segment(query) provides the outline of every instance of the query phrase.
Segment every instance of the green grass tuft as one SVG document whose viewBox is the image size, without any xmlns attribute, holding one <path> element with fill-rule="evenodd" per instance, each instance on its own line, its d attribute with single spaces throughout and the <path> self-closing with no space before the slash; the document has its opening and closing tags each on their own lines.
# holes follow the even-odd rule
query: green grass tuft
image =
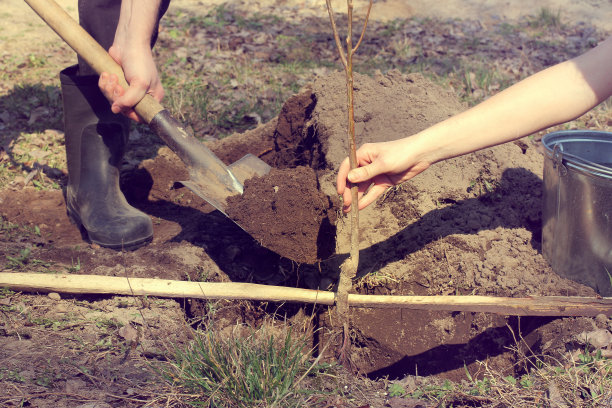
<svg viewBox="0 0 612 408">
<path fill-rule="evenodd" d="M 560 9 L 555 12 L 550 9 L 546 7 L 542 7 L 539 11 L 533 18 L 529 19 L 529 26 L 536 28 L 544 28 L 557 29 L 562 27 L 561 17 L 561 13 Z"/>
<path fill-rule="evenodd" d="M 283 338 L 276 337 L 265 329 L 259 329 L 244 337 L 233 334 L 226 338 L 218 332 L 210 330 L 197 333 L 194 340 L 186 349 L 176 349 L 172 362 L 162 370 L 163 376 L 174 386 L 181 387 L 197 397 L 190 401 L 191 405 L 201 407 L 283 407 L 294 405 L 303 392 L 298 389 L 299 377 L 308 374 L 313 367 L 310 362 L 310 353 L 305 336 L 294 336 L 291 329 L 287 330 Z"/>
</svg>

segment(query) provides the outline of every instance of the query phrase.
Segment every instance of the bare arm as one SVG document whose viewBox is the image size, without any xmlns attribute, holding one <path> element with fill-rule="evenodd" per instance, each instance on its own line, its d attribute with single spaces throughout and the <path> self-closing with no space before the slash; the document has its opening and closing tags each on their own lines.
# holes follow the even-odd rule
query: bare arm
<svg viewBox="0 0 612 408">
<path fill-rule="evenodd" d="M 358 184 L 361 192 L 359 206 L 363 208 L 372 202 L 389 187 L 407 180 L 426 169 L 433 163 L 520 138 L 551 126 L 571 120 L 583 114 L 612 95 L 612 36 L 595 48 L 576 58 L 556 65 L 531 76 L 470 109 L 452 117 L 410 137 L 390 142 L 366 144 L 357 151 L 359 168 L 349 172 L 348 159 L 340 167 L 337 182 L 338 193 L 343 195 L 346 209 L 350 208 L 350 194 L 346 188 L 347 180 Z M 362 194 L 373 184 L 366 196 Z"/>
<path fill-rule="evenodd" d="M 435 143 L 435 151 L 431 151 L 425 156 L 431 163 L 520 138 L 551 126 L 574 119 L 588 111 L 612 94 L 612 36 L 597 47 L 576 58 L 559 64 L 531 76 L 474 107 L 424 131 L 420 136 L 429 139 L 429 143 Z"/>
<path fill-rule="evenodd" d="M 116 77 L 103 72 L 100 78 L 100 87 L 105 95 L 112 103 L 111 109 L 116 113 L 122 112 L 134 120 L 139 119 L 132 109 L 148 92 L 159 101 L 163 98 L 164 92 L 153 57 L 151 47 L 151 38 L 156 27 L 160 4 L 160 0 L 122 0 L 120 16 L 113 44 L 109 50 L 109 54 L 122 66 L 129 88 L 126 92 L 118 85 Z"/>
</svg>

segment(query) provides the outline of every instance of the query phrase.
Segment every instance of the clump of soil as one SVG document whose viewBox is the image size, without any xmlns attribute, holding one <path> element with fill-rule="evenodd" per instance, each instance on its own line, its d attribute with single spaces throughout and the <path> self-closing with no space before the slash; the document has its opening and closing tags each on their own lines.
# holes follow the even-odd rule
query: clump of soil
<svg viewBox="0 0 612 408">
<path fill-rule="evenodd" d="M 316 176 L 312 168 L 301 166 L 295 168 L 281 169 L 271 169 L 270 173 L 262 177 L 255 177 L 245 182 L 243 195 L 232 196 L 228 200 L 227 212 L 229 217 L 235 221 L 264 246 L 285 257 L 300 263 L 312 264 L 333 254 L 335 247 L 335 210 L 331 200 L 319 190 Z"/>
<path fill-rule="evenodd" d="M 354 79 L 355 103 L 354 109 L 356 140 L 358 146 L 364 143 L 394 140 L 412 135 L 465 109 L 465 107 L 451 90 L 441 88 L 419 74 L 405 75 L 394 69 L 385 75 L 379 73 L 372 77 L 356 74 Z M 317 79 L 312 87 L 317 102 L 308 121 L 309 126 L 302 136 L 307 139 L 313 131 L 322 146 L 327 168 L 335 170 L 348 153 L 346 137 L 346 87 L 343 72 L 339 72 Z"/>
</svg>

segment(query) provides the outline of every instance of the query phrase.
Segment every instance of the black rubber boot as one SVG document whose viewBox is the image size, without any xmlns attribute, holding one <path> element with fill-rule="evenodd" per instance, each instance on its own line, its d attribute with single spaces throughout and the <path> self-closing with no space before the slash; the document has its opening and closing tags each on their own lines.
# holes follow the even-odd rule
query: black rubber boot
<svg viewBox="0 0 612 408">
<path fill-rule="evenodd" d="M 71 220 L 85 230 L 90 241 L 101 246 L 116 249 L 134 249 L 152 240 L 153 231 L 151 219 L 145 214 L 129 205 L 119 187 L 119 171 L 129 131 L 129 119 L 112 113 L 110 105 L 99 89 L 97 76 L 77 76 L 78 66 L 66 68 L 60 73 L 64 110 L 65 137 L 69 182 L 66 191 L 67 213 Z"/>
</svg>

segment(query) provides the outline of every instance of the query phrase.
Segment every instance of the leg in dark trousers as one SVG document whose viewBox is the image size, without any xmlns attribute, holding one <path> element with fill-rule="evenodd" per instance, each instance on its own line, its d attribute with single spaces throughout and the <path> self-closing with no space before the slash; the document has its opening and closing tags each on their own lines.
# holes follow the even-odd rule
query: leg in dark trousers
<svg viewBox="0 0 612 408">
<path fill-rule="evenodd" d="M 90 241 L 104 247 L 119 249 L 134 249 L 150 241 L 153 234 L 151 219 L 145 214 L 129 205 L 119 187 L 119 176 L 121 163 L 128 138 L 130 121 L 125 116 L 111 113 L 109 103 L 98 88 L 98 74 L 79 56 L 77 65 L 64 69 L 60 75 L 63 100 L 66 149 L 69 178 L 66 194 L 67 211 L 70 219 L 85 231 Z M 119 18 L 121 0 L 78 0 L 80 23 L 91 36 L 107 50 L 112 45 Z M 166 12 L 169 1 L 164 1 L 160 8 L 159 19 Z M 155 43 L 158 34 L 156 29 L 150 46 Z"/>
</svg>

